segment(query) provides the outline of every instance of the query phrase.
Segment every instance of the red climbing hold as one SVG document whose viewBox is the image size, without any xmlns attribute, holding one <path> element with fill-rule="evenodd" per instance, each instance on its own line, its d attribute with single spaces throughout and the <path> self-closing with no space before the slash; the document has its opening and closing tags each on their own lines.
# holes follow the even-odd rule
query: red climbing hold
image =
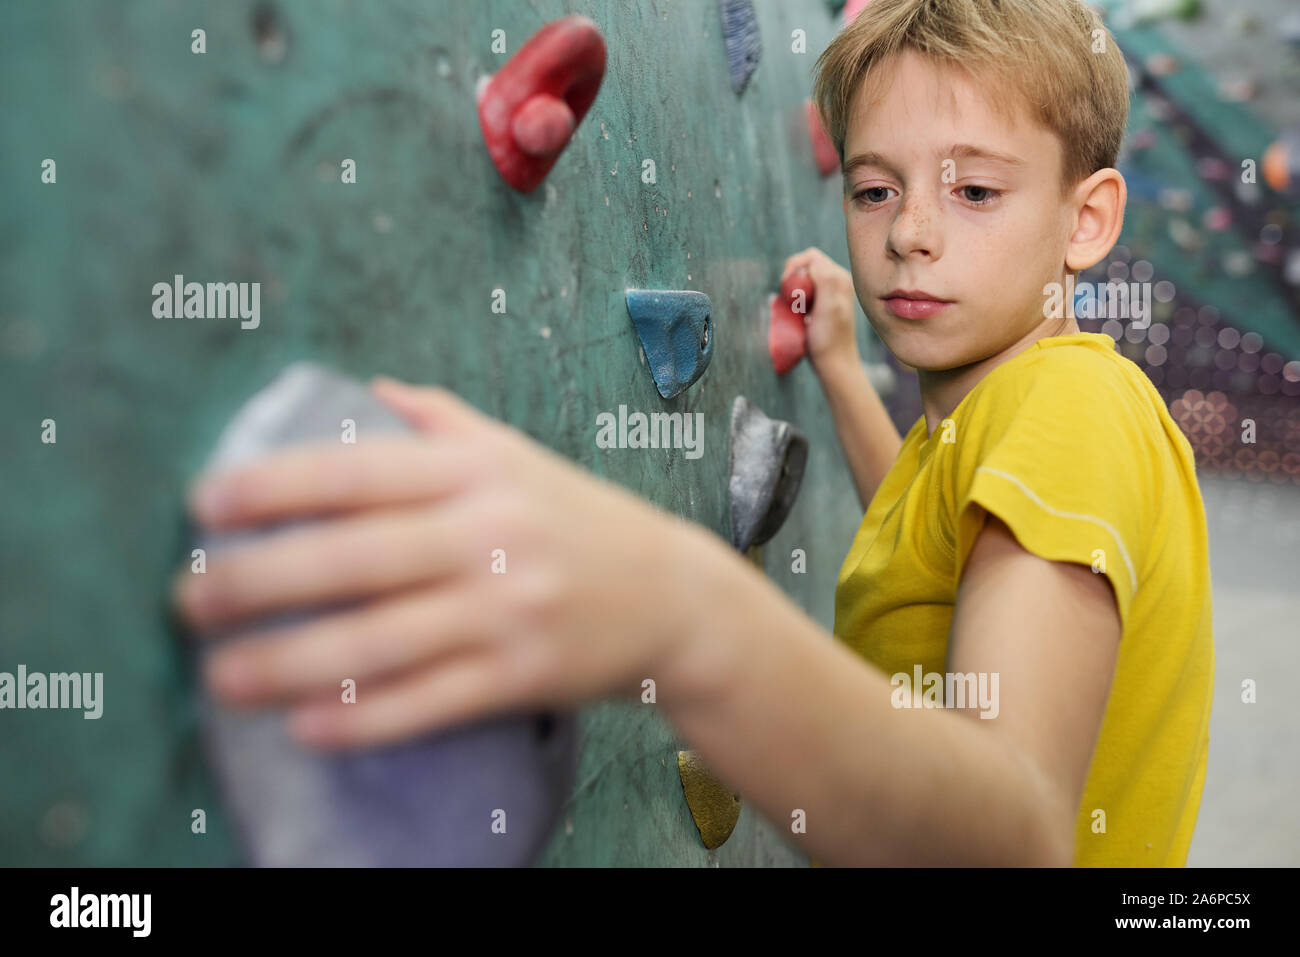
<svg viewBox="0 0 1300 957">
<path fill-rule="evenodd" d="M 780 375 L 788 373 L 806 353 L 807 339 L 805 317 L 813 308 L 814 285 L 807 272 L 801 270 L 790 274 L 782 283 L 780 294 L 772 297 L 770 305 L 769 350 L 775 371 Z"/>
<path fill-rule="evenodd" d="M 806 314 L 812 311 L 814 298 L 814 285 L 811 277 L 806 270 L 799 269 L 793 272 L 781 283 L 781 298 L 790 309 L 796 313 Z"/>
<path fill-rule="evenodd" d="M 814 156 L 819 172 L 823 177 L 835 172 L 841 164 L 833 142 L 822 124 L 816 105 L 810 99 L 805 101 L 805 109 Z"/>
<path fill-rule="evenodd" d="M 842 13 L 842 18 L 843 25 L 847 26 L 853 22 L 861 11 L 869 4 L 870 0 L 848 0 Z"/>
<path fill-rule="evenodd" d="M 478 100 L 478 112 L 484 139 L 495 167 L 506 182 L 523 193 L 534 190 L 549 172 L 599 92 L 606 61 L 606 47 L 598 26 L 590 18 L 574 15 L 546 24 L 482 87 Z"/>
</svg>

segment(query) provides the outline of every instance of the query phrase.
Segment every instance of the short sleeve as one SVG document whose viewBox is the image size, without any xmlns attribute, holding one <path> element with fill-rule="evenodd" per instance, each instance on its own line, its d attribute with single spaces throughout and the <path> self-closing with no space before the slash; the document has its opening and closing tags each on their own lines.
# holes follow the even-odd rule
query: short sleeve
<svg viewBox="0 0 1300 957">
<path fill-rule="evenodd" d="M 1127 624 L 1147 545 L 1150 514 L 1158 496 L 1151 428 L 1159 429 L 1158 418 L 1115 361 L 1084 347 L 1054 347 L 1000 376 L 997 368 L 963 415 L 954 418 L 955 432 L 943 471 L 945 509 L 940 524 L 954 559 L 955 588 L 988 512 L 1006 523 L 1024 549 L 1045 559 L 1083 564 L 1105 574 L 1114 588 L 1122 625 Z"/>
</svg>

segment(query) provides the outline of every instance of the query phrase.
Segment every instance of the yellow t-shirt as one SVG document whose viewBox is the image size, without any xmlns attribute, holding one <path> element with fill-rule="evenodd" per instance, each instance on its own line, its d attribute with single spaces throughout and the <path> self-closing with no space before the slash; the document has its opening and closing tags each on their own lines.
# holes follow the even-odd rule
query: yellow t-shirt
<svg viewBox="0 0 1300 957">
<path fill-rule="evenodd" d="M 1206 769 L 1214 661 L 1206 523 L 1191 448 L 1145 373 L 1118 352 L 1108 334 L 1078 333 L 1041 339 L 991 371 L 963 398 L 949 418 L 927 437 L 924 416 L 916 422 L 870 504 L 841 570 L 837 584 L 834 634 L 886 674 L 944 673 L 950 628 L 961 571 L 988 512 L 998 515 L 1025 549 L 1048 560 L 1081 563 L 1107 575 L 1117 597 L 1122 633 L 1114 679 L 1075 822 L 1075 866 L 1184 866 L 1195 823 Z M 1043 641 L 1052 639 L 1051 621 L 1041 622 Z"/>
</svg>

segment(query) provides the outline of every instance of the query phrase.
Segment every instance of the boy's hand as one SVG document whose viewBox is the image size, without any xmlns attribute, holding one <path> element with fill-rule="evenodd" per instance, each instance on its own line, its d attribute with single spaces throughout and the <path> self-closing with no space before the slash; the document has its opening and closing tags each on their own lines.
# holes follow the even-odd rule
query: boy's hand
<svg viewBox="0 0 1300 957">
<path fill-rule="evenodd" d="M 244 627 L 269 614 L 348 601 L 357 603 L 272 632 L 252 630 L 211 657 L 206 677 L 219 697 L 233 704 L 292 706 L 294 733 L 319 745 L 344 746 L 385 743 L 469 719 L 544 706 L 573 706 L 586 700 L 638 690 L 644 678 L 655 678 L 662 696 L 683 693 L 675 668 L 690 624 L 686 600 L 708 555 L 707 534 L 670 518 L 621 488 L 593 477 L 511 427 L 486 416 L 444 389 L 414 387 L 382 379 L 372 385 L 377 395 L 411 422 L 423 435 L 376 437 L 357 445 L 326 443 L 289 450 L 199 484 L 190 499 L 197 521 L 212 528 L 231 529 L 312 517 L 332 520 L 282 531 L 210 559 L 205 574 L 179 573 L 174 597 L 183 620 L 199 629 Z M 356 703 L 341 703 L 341 682 L 356 679 Z"/>
<path fill-rule="evenodd" d="M 816 247 L 811 247 L 788 258 L 784 266 L 781 279 L 801 269 L 808 272 L 814 284 L 813 308 L 806 317 L 808 340 L 808 357 L 819 377 L 828 366 L 845 361 L 860 364 L 861 360 L 856 340 L 856 297 L 851 274 Z"/>
</svg>

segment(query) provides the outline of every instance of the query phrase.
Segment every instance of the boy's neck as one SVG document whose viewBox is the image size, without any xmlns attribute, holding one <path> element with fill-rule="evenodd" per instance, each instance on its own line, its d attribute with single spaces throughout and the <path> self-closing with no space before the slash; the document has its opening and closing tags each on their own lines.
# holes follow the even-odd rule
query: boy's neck
<svg viewBox="0 0 1300 957">
<path fill-rule="evenodd" d="M 931 371 L 919 369 L 918 374 L 922 405 L 927 427 L 927 438 L 932 435 L 940 423 L 951 414 L 966 395 L 993 369 L 1024 351 L 1040 339 L 1080 333 L 1074 317 L 1067 316 L 1060 319 L 1051 319 L 1036 327 L 1019 340 L 996 354 L 970 364 L 947 370 Z"/>
</svg>

